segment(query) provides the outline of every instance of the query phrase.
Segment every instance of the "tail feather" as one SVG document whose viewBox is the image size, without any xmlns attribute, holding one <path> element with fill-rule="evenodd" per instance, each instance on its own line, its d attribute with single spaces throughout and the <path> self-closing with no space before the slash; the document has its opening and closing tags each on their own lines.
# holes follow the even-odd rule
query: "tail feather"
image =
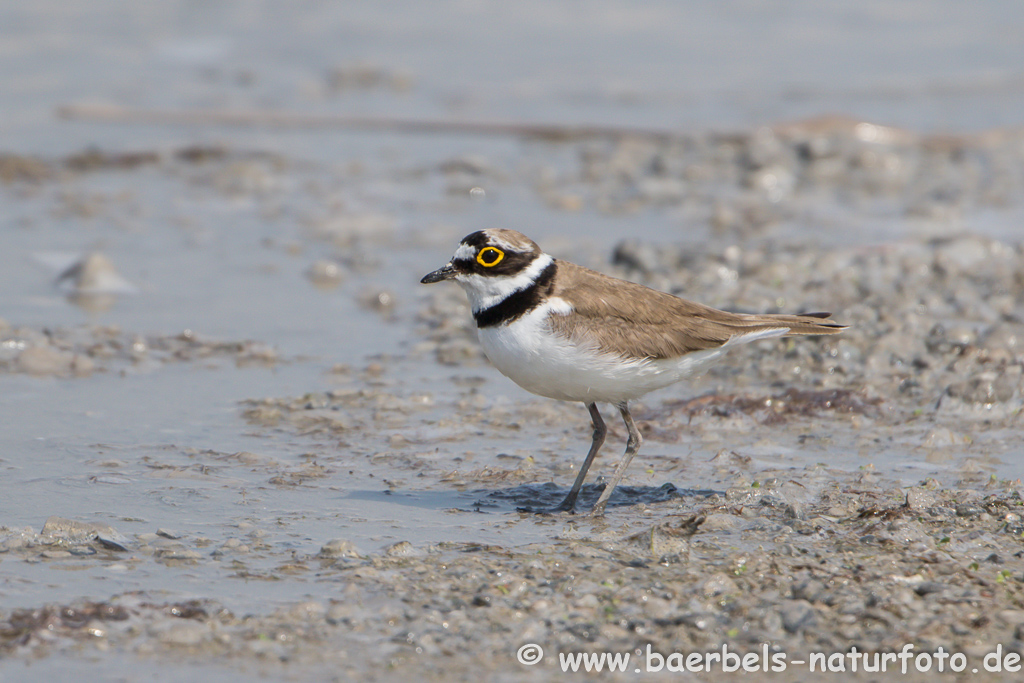
<svg viewBox="0 0 1024 683">
<path fill-rule="evenodd" d="M 744 316 L 746 324 L 752 327 L 780 328 L 785 327 L 790 329 L 784 336 L 805 335 L 825 335 L 839 333 L 849 327 L 833 321 L 823 320 L 830 317 L 832 313 L 820 312 L 806 314 L 793 315 L 787 314 L 769 314 Z"/>
</svg>

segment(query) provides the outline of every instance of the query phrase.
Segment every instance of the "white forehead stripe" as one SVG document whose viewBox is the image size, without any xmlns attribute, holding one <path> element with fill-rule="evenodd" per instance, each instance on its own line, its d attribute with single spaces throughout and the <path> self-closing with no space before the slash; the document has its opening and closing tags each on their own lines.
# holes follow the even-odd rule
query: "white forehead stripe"
<svg viewBox="0 0 1024 683">
<path fill-rule="evenodd" d="M 474 260 L 476 252 L 474 248 L 467 244 L 460 244 L 453 256 L 453 260 Z"/>
</svg>

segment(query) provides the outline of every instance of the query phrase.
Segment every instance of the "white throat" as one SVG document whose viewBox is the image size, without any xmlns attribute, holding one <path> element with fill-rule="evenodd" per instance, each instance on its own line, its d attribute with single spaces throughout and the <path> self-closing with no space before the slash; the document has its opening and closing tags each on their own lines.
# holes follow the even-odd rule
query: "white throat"
<svg viewBox="0 0 1024 683">
<path fill-rule="evenodd" d="M 459 274 L 455 279 L 462 286 L 466 293 L 474 313 L 485 310 L 499 303 L 515 292 L 525 289 L 532 285 L 544 269 L 554 262 L 551 256 L 542 253 L 530 263 L 528 267 L 515 276 L 486 276 L 475 274 Z"/>
</svg>

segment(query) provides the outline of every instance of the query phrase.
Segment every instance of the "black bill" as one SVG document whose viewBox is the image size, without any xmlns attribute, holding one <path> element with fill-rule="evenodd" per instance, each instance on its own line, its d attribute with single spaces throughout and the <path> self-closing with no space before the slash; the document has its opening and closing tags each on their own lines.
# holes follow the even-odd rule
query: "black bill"
<svg viewBox="0 0 1024 683">
<path fill-rule="evenodd" d="M 451 262 L 444 266 L 426 275 L 421 279 L 421 283 L 428 284 L 450 279 L 454 278 L 456 271 Z"/>
</svg>

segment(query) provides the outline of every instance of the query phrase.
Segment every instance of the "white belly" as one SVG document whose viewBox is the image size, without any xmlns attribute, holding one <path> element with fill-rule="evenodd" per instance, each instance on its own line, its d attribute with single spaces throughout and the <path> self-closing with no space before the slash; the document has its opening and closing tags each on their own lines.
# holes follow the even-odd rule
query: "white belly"
<svg viewBox="0 0 1024 683">
<path fill-rule="evenodd" d="M 545 321 L 550 311 L 566 306 L 564 302 L 554 300 L 526 314 L 512 323 L 479 330 L 479 338 L 486 355 L 496 368 L 523 388 L 538 395 L 567 401 L 620 403 L 678 382 L 717 360 L 732 345 L 769 336 L 780 336 L 788 331 L 784 329 L 734 338 L 719 348 L 691 353 L 679 358 L 654 360 L 626 360 L 614 354 L 602 353 L 592 347 L 577 345 L 551 332 Z"/>
</svg>

